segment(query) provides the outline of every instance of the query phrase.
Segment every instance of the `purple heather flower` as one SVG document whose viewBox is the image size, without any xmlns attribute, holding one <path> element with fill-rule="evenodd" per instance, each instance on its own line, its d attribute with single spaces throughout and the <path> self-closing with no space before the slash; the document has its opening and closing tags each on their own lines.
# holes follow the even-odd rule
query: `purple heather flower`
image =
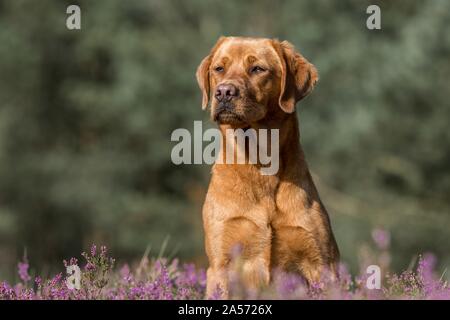
<svg viewBox="0 0 450 320">
<path fill-rule="evenodd" d="M 94 243 L 91 248 L 91 255 L 94 256 L 96 255 L 97 249 L 96 245 Z"/>
<path fill-rule="evenodd" d="M 213 293 L 209 298 L 211 300 L 218 300 L 222 299 L 222 297 L 223 291 L 219 288 L 221 287 L 217 287 L 215 291 Z"/>
<path fill-rule="evenodd" d="M 92 271 L 96 269 L 96 266 L 93 264 L 89 262 L 89 263 L 86 264 L 85 269 L 87 271 Z"/>
<path fill-rule="evenodd" d="M 433 271 L 436 264 L 436 259 L 434 255 L 428 253 L 423 256 L 419 260 L 417 271 L 419 277 L 422 283 L 424 294 L 426 296 L 430 296 L 441 288 L 441 284 L 434 279 Z"/>
<path fill-rule="evenodd" d="M 15 294 L 14 290 L 8 283 L 4 282 L 0 283 L 0 299 L 7 299 L 11 300 L 15 298 Z"/>
<path fill-rule="evenodd" d="M 427 253 L 419 259 L 418 268 L 417 270 L 420 277 L 425 281 L 431 281 L 433 278 L 433 270 L 436 264 L 436 259 L 434 255 L 432 254 Z"/>
<path fill-rule="evenodd" d="M 29 266 L 28 261 L 27 263 L 26 258 L 24 262 L 19 262 L 18 265 L 18 273 L 20 278 L 23 282 L 27 282 L 31 280 L 31 278 L 28 272 Z"/>
<path fill-rule="evenodd" d="M 372 231 L 372 237 L 374 241 L 378 248 L 384 250 L 388 249 L 388 248 L 390 244 L 390 233 L 387 231 L 383 229 L 377 228 Z"/>
<path fill-rule="evenodd" d="M 126 264 L 121 268 L 119 273 L 122 280 L 126 283 L 130 282 L 132 279 L 132 277 L 129 266 Z"/>
<path fill-rule="evenodd" d="M 300 276 L 292 274 L 288 274 L 278 271 L 277 274 L 277 291 L 279 298 L 284 299 L 295 299 L 296 291 L 297 291 L 305 286 L 304 280 Z"/>
<path fill-rule="evenodd" d="M 63 263 L 66 268 L 72 265 L 76 265 L 78 264 L 78 260 L 75 258 L 73 257 L 68 260 L 70 261 L 64 260 L 63 259 Z"/>
</svg>

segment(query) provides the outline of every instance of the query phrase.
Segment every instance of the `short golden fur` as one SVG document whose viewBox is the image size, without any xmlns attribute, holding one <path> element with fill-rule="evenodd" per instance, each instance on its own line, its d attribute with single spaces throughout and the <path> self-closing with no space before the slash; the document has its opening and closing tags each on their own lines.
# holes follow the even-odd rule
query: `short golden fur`
<svg viewBox="0 0 450 320">
<path fill-rule="evenodd" d="M 238 244 L 242 247 L 242 254 L 244 279 L 249 287 L 257 287 L 270 282 L 270 271 L 277 267 L 301 274 L 309 283 L 318 280 L 325 268 L 334 272 L 340 255 L 332 232 L 328 215 L 320 199 L 310 174 L 299 140 L 299 128 L 295 108 L 296 103 L 310 93 L 318 79 L 317 71 L 289 42 L 260 38 L 221 37 L 208 56 L 204 58 L 197 70 L 197 78 L 203 94 L 203 109 L 211 102 L 211 115 L 223 133 L 228 128 L 279 129 L 279 172 L 274 175 L 261 175 L 256 164 L 215 164 L 212 169 L 212 176 L 203 209 L 203 217 L 205 233 L 205 245 L 209 263 L 207 274 L 207 296 L 211 295 L 219 286 L 225 299 L 228 295 L 228 279 L 227 270 L 233 247 Z M 214 95 L 220 84 L 232 85 L 237 94 L 231 99 L 232 111 L 220 112 L 221 103 Z"/>
</svg>

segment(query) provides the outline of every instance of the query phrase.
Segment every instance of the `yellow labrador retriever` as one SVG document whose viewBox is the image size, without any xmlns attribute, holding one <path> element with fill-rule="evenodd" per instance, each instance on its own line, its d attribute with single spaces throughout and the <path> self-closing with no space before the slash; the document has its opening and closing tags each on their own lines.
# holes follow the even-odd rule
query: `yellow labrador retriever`
<svg viewBox="0 0 450 320">
<path fill-rule="evenodd" d="M 269 282 L 272 269 L 277 267 L 289 272 L 297 272 L 310 283 L 320 280 L 321 273 L 328 269 L 335 275 L 339 254 L 327 212 L 320 199 L 310 174 L 299 139 L 299 127 L 295 109 L 296 103 L 311 92 L 318 79 L 317 70 L 288 42 L 262 38 L 221 37 L 208 55 L 203 60 L 198 68 L 196 75 L 203 94 L 203 110 L 211 103 L 211 116 L 224 134 L 226 129 L 279 129 L 279 171 L 273 175 L 261 175 L 259 164 L 215 164 L 212 169 L 212 176 L 203 209 L 206 251 L 210 265 L 207 272 L 207 296 L 211 295 L 220 287 L 224 298 L 228 297 L 228 268 L 234 246 L 238 245 L 242 248 L 243 270 L 244 280 L 249 287 L 258 287 Z"/>
</svg>

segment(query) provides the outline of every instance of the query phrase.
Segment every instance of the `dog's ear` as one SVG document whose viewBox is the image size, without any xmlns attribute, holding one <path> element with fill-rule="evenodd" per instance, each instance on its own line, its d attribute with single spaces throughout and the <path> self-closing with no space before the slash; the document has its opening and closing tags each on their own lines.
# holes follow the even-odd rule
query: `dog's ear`
<svg viewBox="0 0 450 320">
<path fill-rule="evenodd" d="M 197 81 L 200 88 L 202 92 L 202 109 L 204 110 L 208 106 L 210 94 L 210 67 L 213 56 L 215 52 L 220 45 L 227 37 L 220 37 L 212 49 L 208 56 L 203 59 L 197 69 L 196 74 Z"/>
<path fill-rule="evenodd" d="M 294 112 L 296 103 L 310 93 L 318 80 L 318 72 L 314 65 L 308 62 L 302 55 L 295 51 L 293 45 L 286 41 L 280 42 L 277 41 L 275 46 L 280 57 L 282 66 L 281 83 L 281 87 L 279 101 L 279 105 L 283 111 L 290 113 Z"/>
<path fill-rule="evenodd" d="M 209 75 L 209 70 L 211 62 L 211 57 L 209 54 L 208 56 L 204 58 L 200 64 L 197 69 L 196 76 L 198 83 L 199 86 L 202 92 L 202 110 L 206 109 L 207 105 L 208 105 L 210 92 Z"/>
</svg>

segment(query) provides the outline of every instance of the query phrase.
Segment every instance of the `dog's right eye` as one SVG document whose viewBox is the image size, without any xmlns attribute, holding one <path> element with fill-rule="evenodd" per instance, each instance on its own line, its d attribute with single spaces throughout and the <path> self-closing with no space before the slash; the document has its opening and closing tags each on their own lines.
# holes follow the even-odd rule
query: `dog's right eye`
<svg viewBox="0 0 450 320">
<path fill-rule="evenodd" d="M 224 70 L 224 68 L 220 66 L 218 66 L 213 69 L 217 72 L 223 72 Z"/>
<path fill-rule="evenodd" d="M 259 66 L 255 66 L 250 69 L 250 73 L 255 74 L 260 73 L 265 71 L 265 69 Z"/>
</svg>

